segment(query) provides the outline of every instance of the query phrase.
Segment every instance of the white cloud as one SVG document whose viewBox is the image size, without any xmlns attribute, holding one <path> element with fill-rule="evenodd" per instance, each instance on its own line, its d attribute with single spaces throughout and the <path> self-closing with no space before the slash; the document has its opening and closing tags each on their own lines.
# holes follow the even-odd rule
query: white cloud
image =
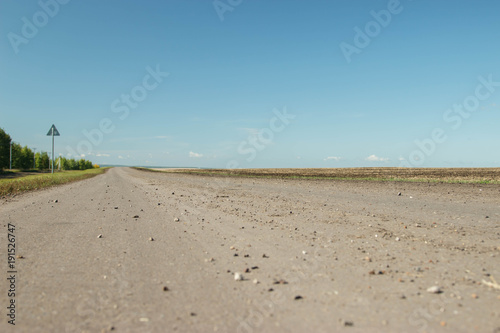
<svg viewBox="0 0 500 333">
<path fill-rule="evenodd" d="M 342 159 L 341 157 L 334 156 L 331 156 L 327 157 L 323 160 L 325 161 L 334 160 L 334 161 L 338 161 Z"/>
<path fill-rule="evenodd" d="M 117 157 L 120 159 L 124 159 L 124 157 L 120 155 Z"/>
<path fill-rule="evenodd" d="M 190 151 L 189 153 L 189 157 L 194 158 L 199 158 L 203 157 L 203 154 L 201 154 Z"/>
<path fill-rule="evenodd" d="M 373 154 L 373 155 L 368 156 L 365 160 L 369 161 L 384 162 L 389 160 L 389 158 L 387 158 L 379 157 Z"/>
<path fill-rule="evenodd" d="M 110 154 L 101 153 L 103 154 L 99 153 L 97 153 L 96 156 L 99 157 L 110 157 Z"/>
</svg>

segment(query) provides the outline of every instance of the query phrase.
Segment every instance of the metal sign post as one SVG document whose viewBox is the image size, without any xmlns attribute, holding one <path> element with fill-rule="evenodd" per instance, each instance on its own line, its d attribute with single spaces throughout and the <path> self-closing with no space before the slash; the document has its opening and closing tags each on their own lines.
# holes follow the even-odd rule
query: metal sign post
<svg viewBox="0 0 500 333">
<path fill-rule="evenodd" d="M 48 134 L 47 132 L 47 136 L 52 136 L 52 173 L 54 173 L 54 136 L 60 136 L 60 135 L 54 124 L 53 124 L 51 128 L 50 127 Z"/>
</svg>

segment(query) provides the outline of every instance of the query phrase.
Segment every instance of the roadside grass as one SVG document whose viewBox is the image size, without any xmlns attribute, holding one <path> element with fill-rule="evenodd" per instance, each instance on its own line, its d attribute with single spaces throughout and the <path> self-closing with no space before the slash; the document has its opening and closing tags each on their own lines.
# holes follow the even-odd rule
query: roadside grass
<svg viewBox="0 0 500 333">
<path fill-rule="evenodd" d="M 321 180 L 363 181 L 390 182 L 432 183 L 481 184 L 500 184 L 500 180 L 477 179 L 445 178 L 415 178 L 393 177 L 361 177 L 323 176 L 308 176 L 297 174 L 292 174 L 286 175 L 282 174 L 270 175 L 269 174 L 261 175 L 253 173 L 247 173 L 243 170 L 235 172 L 229 172 L 219 171 L 215 172 L 210 170 L 182 170 L 170 171 L 156 170 L 136 167 L 137 170 L 152 172 L 173 173 L 200 175 L 210 176 L 231 177 L 256 178 L 273 179 L 288 179 Z"/>
<path fill-rule="evenodd" d="M 31 175 L 23 177 L 11 179 L 0 179 L 0 197 L 26 192 L 58 185 L 90 178 L 106 172 L 109 168 L 99 168 L 95 169 L 91 169 L 80 171 L 64 171 L 53 173 L 55 174 L 47 173 L 36 175 Z"/>
</svg>

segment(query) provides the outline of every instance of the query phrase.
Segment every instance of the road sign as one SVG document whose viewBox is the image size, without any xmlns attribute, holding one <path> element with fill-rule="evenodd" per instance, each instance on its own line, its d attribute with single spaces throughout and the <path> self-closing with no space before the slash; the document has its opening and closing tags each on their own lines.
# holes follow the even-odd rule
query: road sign
<svg viewBox="0 0 500 333">
<path fill-rule="evenodd" d="M 60 136 L 60 135 L 54 124 L 53 124 L 51 128 L 50 127 L 48 134 L 47 132 L 47 136 Z"/>
<path fill-rule="evenodd" d="M 52 136 L 52 173 L 54 173 L 54 136 L 60 136 L 60 135 L 54 124 L 53 124 L 51 128 L 50 127 L 48 134 L 47 132 L 47 136 Z"/>
</svg>

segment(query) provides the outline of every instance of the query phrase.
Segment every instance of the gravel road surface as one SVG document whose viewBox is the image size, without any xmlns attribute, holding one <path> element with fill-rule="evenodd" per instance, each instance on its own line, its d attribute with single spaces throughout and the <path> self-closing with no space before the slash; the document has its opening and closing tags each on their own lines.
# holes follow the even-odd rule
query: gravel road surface
<svg viewBox="0 0 500 333">
<path fill-rule="evenodd" d="M 148 172 L 125 168 L 114 168 L 92 179 L 0 200 L 2 267 L 0 302 L 2 309 L 1 332 L 328 332 L 336 331 L 351 332 L 500 332 L 500 291 L 494 287 L 500 280 L 500 185 L 435 184 L 353 181 L 229 178 Z M 15 227 L 15 274 L 8 273 L 8 225 Z M 9 305 L 15 299 L 15 326 L 8 323 Z M 15 297 L 7 295 L 13 286 Z"/>
</svg>

